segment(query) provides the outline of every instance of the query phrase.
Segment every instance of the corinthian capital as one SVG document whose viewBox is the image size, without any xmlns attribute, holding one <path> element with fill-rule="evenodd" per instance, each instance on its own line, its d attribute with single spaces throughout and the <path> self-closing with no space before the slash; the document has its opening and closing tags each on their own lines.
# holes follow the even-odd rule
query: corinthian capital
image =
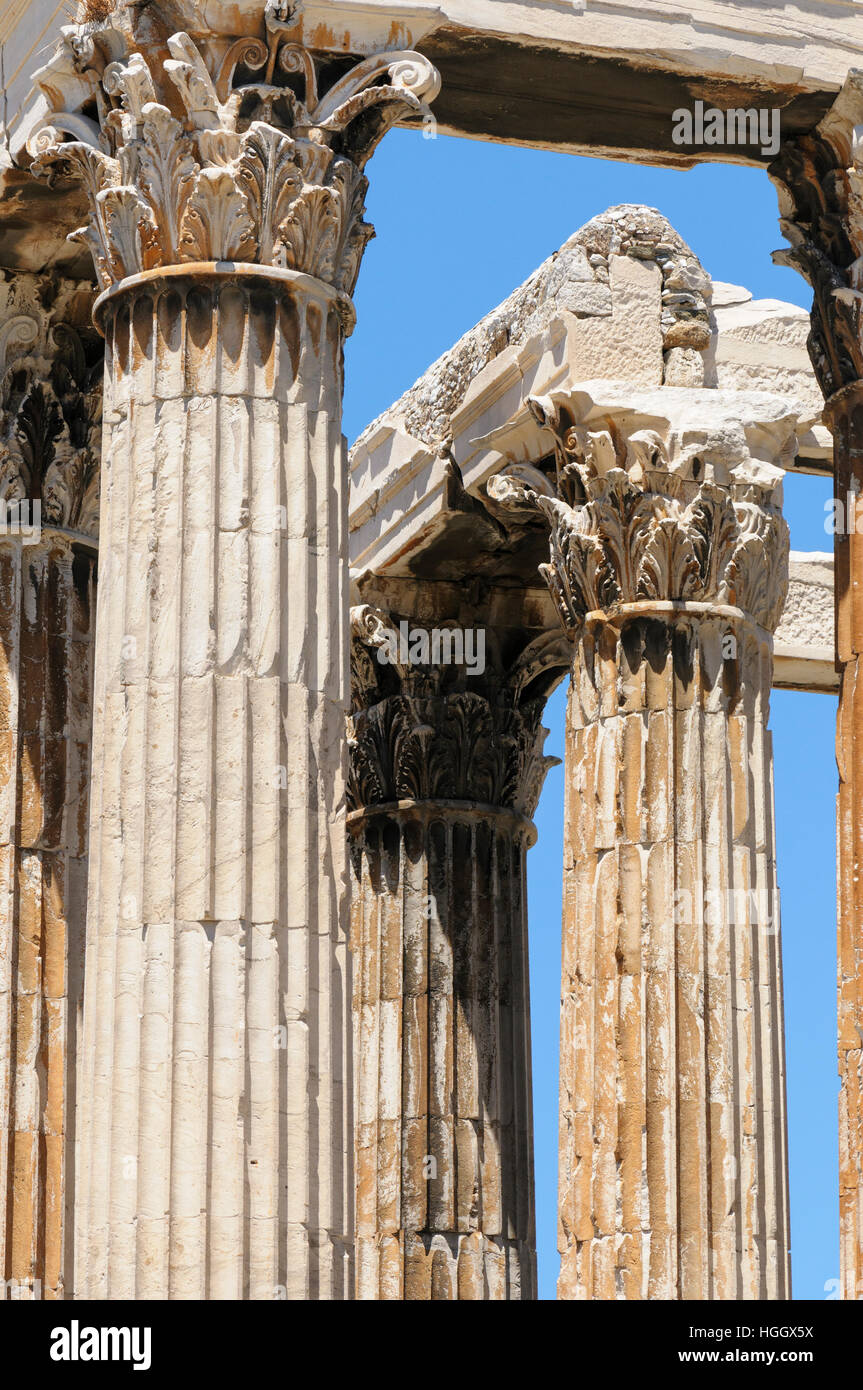
<svg viewBox="0 0 863 1390">
<path fill-rule="evenodd" d="M 780 511 L 783 470 L 777 463 L 794 439 L 794 418 L 783 401 L 758 393 L 725 409 L 716 392 L 666 389 L 653 395 L 604 388 L 530 399 L 528 406 L 554 442 L 554 467 L 519 466 L 489 480 L 491 499 L 517 513 L 543 516 L 550 532 L 550 562 L 541 567 L 565 629 L 573 636 L 588 617 L 613 618 L 650 605 L 699 605 L 736 610 L 771 632 L 781 616 L 787 584 L 788 529 Z M 747 423 L 741 413 L 752 409 Z"/>
<path fill-rule="evenodd" d="M 863 379 L 863 142 L 863 70 L 851 70 L 831 110 L 813 132 L 786 142 L 768 171 L 779 193 L 780 225 L 791 249 L 774 252 L 774 261 L 798 269 L 813 288 L 812 326 L 809 339 L 810 357 L 826 399 L 843 387 Z"/>
<path fill-rule="evenodd" d="M 98 533 L 102 397 L 102 345 L 89 323 L 93 287 L 45 276 L 0 275 L 0 510 L 5 518 L 24 502 L 39 503 L 42 526 L 83 534 L 95 540 Z"/>
<path fill-rule="evenodd" d="M 522 642 L 517 655 L 503 657 L 495 634 L 482 628 L 482 663 L 465 663 L 463 644 L 456 660 L 443 635 L 463 639 L 465 632 L 449 623 L 433 629 L 362 604 L 351 610 L 351 674 L 353 711 L 347 732 L 350 757 L 348 800 L 350 811 L 406 800 L 470 802 L 512 810 L 529 818 L 534 812 L 548 769 L 559 761 L 542 753 L 547 730 L 540 724 L 547 690 L 569 665 L 568 644 L 547 635 Z M 438 659 L 432 659 L 437 639 Z"/>
<path fill-rule="evenodd" d="M 260 12 L 259 35 L 193 40 L 184 31 L 146 44 L 130 21 L 65 28 L 61 50 L 34 78 L 56 112 L 30 139 L 33 173 L 51 180 L 70 178 L 84 181 L 91 203 L 88 224 L 72 235 L 88 244 L 102 289 L 145 271 L 188 263 L 227 261 L 271 266 L 308 273 L 350 297 L 372 228 L 364 222 L 365 165 L 385 131 L 404 117 L 423 111 L 439 89 L 438 72 L 416 52 L 387 52 L 350 65 L 318 55 L 292 38 L 292 8 L 271 2 Z M 63 110 L 67 90 L 77 105 Z"/>
</svg>

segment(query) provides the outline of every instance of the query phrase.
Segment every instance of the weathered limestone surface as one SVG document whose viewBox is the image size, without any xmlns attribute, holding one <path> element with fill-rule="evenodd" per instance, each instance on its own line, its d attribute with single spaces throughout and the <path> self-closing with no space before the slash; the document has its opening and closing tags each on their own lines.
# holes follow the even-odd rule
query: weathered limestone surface
<svg viewBox="0 0 863 1390">
<path fill-rule="evenodd" d="M 839 781 L 837 812 L 839 922 L 838 945 L 840 1220 L 841 1296 L 859 1300 L 863 1294 L 863 813 L 863 738 L 860 731 L 863 712 L 863 611 L 860 594 L 863 583 L 863 542 L 858 515 L 847 517 L 849 495 L 858 495 L 863 487 L 863 324 L 861 320 L 863 245 L 863 159 L 859 137 L 863 119 L 863 72 L 853 69 L 829 113 L 812 133 L 786 143 L 770 170 L 779 194 L 780 224 L 791 248 L 773 257 L 799 270 L 813 287 L 813 302 L 809 350 L 826 403 L 824 418 L 834 436 L 834 492 L 847 523 L 834 534 L 836 661 L 840 677 L 837 746 Z"/>
<path fill-rule="evenodd" d="M 763 456 L 781 457 L 795 426 L 756 395 L 741 398 L 737 448 L 731 427 L 700 438 L 670 408 L 650 421 L 645 411 L 603 403 L 593 421 L 580 392 L 536 400 L 531 406 L 555 443 L 552 465 L 494 479 L 489 494 L 516 513 L 537 511 L 550 528 L 550 562 L 543 568 L 562 623 L 574 643 L 567 721 L 562 1007 L 559 1225 L 562 1298 L 783 1299 L 790 1291 L 781 970 L 768 712 L 774 630 L 785 598 L 788 540 L 780 509 L 782 472 Z M 739 442 L 750 427 L 760 435 L 760 458 L 741 453 Z"/>
<path fill-rule="evenodd" d="M 786 396 L 801 408 L 794 472 L 831 473 L 834 441 L 822 419 L 823 400 L 807 349 L 810 326 L 810 315 L 798 306 L 774 300 L 753 300 L 750 292 L 740 287 L 713 282 L 711 344 L 705 356 L 705 384 L 724 391 L 760 389 Z"/>
<path fill-rule="evenodd" d="M 71 1286 L 71 1225 L 75 1164 L 75 1075 L 81 1011 L 87 860 L 87 828 L 101 404 L 101 347 L 88 322 L 93 297 L 89 286 L 23 276 L 0 279 L 0 1278 L 11 1297 L 60 1299 Z"/>
<path fill-rule="evenodd" d="M 840 683 L 835 664 L 834 625 L 833 558 L 829 553 L 816 552 L 808 553 L 791 551 L 789 557 L 789 584 L 782 615 L 776 629 L 774 645 L 774 687 L 837 692 Z"/>
<path fill-rule="evenodd" d="M 345 881 L 340 723 L 346 701 L 346 508 L 340 428 L 341 346 L 364 242 L 362 165 L 389 123 L 427 120 L 433 72 L 411 49 L 421 43 L 449 80 L 439 115 L 444 130 L 686 164 L 706 153 L 670 146 L 671 110 L 703 96 L 726 105 L 779 104 L 786 136 L 813 127 L 863 41 L 859 5 L 702 5 L 550 4 L 543 0 L 306 4 L 165 0 L 70 30 L 29 97 L 23 80 L 34 34 L 53 24 L 53 0 L 10 0 L 0 24 L 13 101 L 0 155 L 0 263 L 33 270 L 51 262 L 77 277 L 93 253 L 110 351 L 109 590 L 99 644 L 100 840 L 94 874 L 86 1078 L 81 1289 L 92 1292 L 341 1297 L 351 1287 L 349 1142 L 345 928 L 338 890 L 315 891 L 321 862 L 329 885 Z M 513 498 L 488 486 L 502 456 L 524 497 L 549 477 L 542 422 L 517 409 L 527 395 L 602 376 L 592 402 L 616 408 L 609 381 L 674 393 L 802 385 L 800 316 L 714 295 L 701 267 L 656 213 L 619 208 L 535 276 L 506 312 L 454 352 L 400 425 L 379 422 L 363 443 L 357 553 L 363 569 L 383 558 L 391 576 L 461 578 L 466 547 L 479 584 L 502 577 L 519 590 L 535 569 L 537 526 L 504 518 Z M 56 994 L 61 945 L 53 886 L 78 875 L 83 841 L 51 830 L 54 789 L 65 778 L 77 808 L 82 787 L 69 752 L 88 716 L 60 687 L 79 691 L 92 593 L 92 536 L 68 514 L 32 552 L 9 535 L 0 538 L 10 667 L 20 678 L 5 702 L 15 791 L 7 847 L 12 858 L 4 1026 L 9 1042 L 8 1267 L 58 1293 L 70 1273 L 59 1224 L 58 1084 Z M 571 741 L 635 712 L 650 726 L 649 681 L 664 677 L 665 712 L 704 744 L 719 715 L 742 731 L 765 778 L 769 641 L 719 609 L 610 622 L 606 591 L 585 626 L 608 661 L 585 665 Z M 816 133 L 789 144 L 777 167 L 795 259 L 816 286 L 812 345 L 838 443 L 840 487 L 861 484 L 859 163 L 851 135 L 863 122 L 857 78 Z M 855 539 L 838 541 L 839 659 L 844 668 L 840 748 L 843 897 L 840 950 L 844 1290 L 861 1290 L 861 1106 L 856 697 Z M 773 1295 L 782 1285 L 782 1193 L 756 1192 L 733 1232 L 717 1227 L 714 1263 L 697 1250 L 700 1148 L 683 1183 L 676 1288 L 730 1287 L 729 1251 L 736 1240 L 746 1280 Z M 468 1202 L 469 1179 L 443 1217 L 458 1229 L 416 1264 L 432 1298 L 526 1291 L 531 1241 L 520 1209 L 503 1283 L 496 1235 Z M 36 433 L 7 431 L 6 449 L 46 453 L 56 424 L 65 462 L 90 448 L 69 417 L 75 392 L 87 394 L 68 338 L 39 348 L 71 375 L 39 397 L 29 364 L 1 386 L 23 394 L 5 418 L 38 402 Z M 800 648 L 803 634 L 824 623 L 825 582 L 811 583 L 812 565 L 793 582 L 775 683 L 826 684 L 824 653 Z M 432 820 L 400 806 L 398 846 L 371 843 L 373 814 L 357 807 L 369 862 L 403 877 L 416 845 L 427 883 L 433 876 Z M 796 405 L 798 466 L 823 468 L 830 451 L 808 381 Z M 403 1276 L 409 1219 L 400 1214 L 383 1264 L 370 1253 L 365 1287 L 392 1290 Z M 762 1038 L 777 1035 L 776 955 L 766 955 Z M 782 1068 L 775 1051 L 744 1056 L 767 1096 Z M 726 623 L 747 634 L 732 675 L 715 654 Z M 763 458 L 729 484 L 737 523 Z M 454 971 L 453 990 L 482 1014 L 485 986 Z M 477 851 L 480 818 L 457 811 L 447 826 Z M 527 588 L 532 628 L 547 632 L 551 603 Z M 641 438 L 629 476 L 637 492 L 653 442 Z M 60 247 L 86 199 L 92 215 L 77 242 Z M 512 796 L 500 792 L 488 822 L 502 835 Z M 522 823 L 510 836 L 514 879 L 523 874 Z M 515 940 L 523 926 L 516 907 L 493 920 Z M 690 642 L 691 673 L 672 634 L 657 644 L 655 622 Z M 485 1195 L 495 1192 L 496 1165 L 473 1167 Z M 53 1053 L 33 1053 L 39 1009 Z M 388 942 L 418 927 L 409 903 Z M 38 154 L 47 185 L 30 179 L 28 145 Z M 720 1203 L 728 1175 L 711 1173 L 707 1189 Z M 764 152 L 718 150 L 709 157 L 759 160 Z M 71 941 L 79 924 L 69 892 L 64 930 Z M 608 1249 L 600 1245 L 595 1276 L 606 1289 Z M 392 1121 L 385 1085 L 367 1092 Z M 391 1167 L 377 1196 L 389 1214 Z M 664 500 L 693 502 L 675 481 Z M 501 1072 L 524 1065 L 520 1043 Z M 754 1144 L 771 1144 L 767 1117 Z"/>
<path fill-rule="evenodd" d="M 76 1294 L 112 1298 L 348 1298 L 352 1283 L 351 1093 L 344 720 L 348 701 L 346 456 L 340 428 L 343 342 L 352 325 L 352 293 L 371 228 L 363 222 L 364 166 L 387 127 L 434 94 L 438 75 L 418 54 L 388 52 L 335 75 L 294 40 L 290 18 L 258 5 L 256 32 L 238 44 L 161 32 L 157 16 L 123 10 L 101 27 L 73 30 L 39 81 L 56 94 L 53 122 L 34 138 L 35 172 L 54 182 L 82 178 L 90 194 L 88 224 L 81 229 L 103 291 L 95 310 L 106 339 L 102 602 L 97 630 L 91 859 L 79 1119 L 82 1134 L 76 1202 Z M 77 83 L 92 93 L 99 124 L 61 107 Z"/>
<path fill-rule="evenodd" d="M 562 644 L 540 640 L 513 659 L 476 613 L 472 619 L 495 649 L 485 670 L 471 674 L 463 665 L 412 666 L 405 646 L 396 665 L 380 660 L 388 636 L 408 619 L 364 605 L 352 609 L 354 627 L 349 815 L 353 865 L 352 942 L 354 952 L 357 1089 L 357 1294 L 361 1299 L 492 1300 L 536 1298 L 536 1275 L 527 930 L 526 852 L 536 835 L 530 820 L 548 764 L 540 721 L 546 690 L 562 673 Z M 457 623 L 440 624 L 433 632 L 461 633 Z"/>
</svg>

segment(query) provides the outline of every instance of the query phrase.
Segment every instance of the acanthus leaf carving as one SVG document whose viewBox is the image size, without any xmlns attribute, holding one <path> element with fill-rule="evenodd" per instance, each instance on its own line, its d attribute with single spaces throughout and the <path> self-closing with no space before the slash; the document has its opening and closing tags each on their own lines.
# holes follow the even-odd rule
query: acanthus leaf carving
<svg viewBox="0 0 863 1390">
<path fill-rule="evenodd" d="M 303 175 L 295 160 L 296 144 L 292 138 L 261 122 L 254 122 L 244 139 L 238 165 L 238 182 L 243 190 L 258 230 L 260 255 L 264 262 L 281 263 L 277 244 L 281 246 L 281 225 L 303 188 Z"/>
<path fill-rule="evenodd" d="M 118 161 L 89 145 L 76 141 L 56 146 L 56 155 L 50 148 L 39 154 L 32 167 L 35 175 L 45 176 L 50 184 L 64 177 L 82 181 L 88 197 L 90 214 L 87 224 L 70 234 L 69 239 L 81 241 L 91 253 L 99 283 L 104 288 L 114 281 L 116 268 L 115 251 L 105 218 L 103 194 L 120 183 L 120 169 Z"/>
<path fill-rule="evenodd" d="M 247 201 L 237 189 L 233 173 L 223 167 L 199 170 L 187 199 L 181 225 L 179 246 L 184 257 L 194 261 L 254 261 L 257 249 L 254 222 L 250 214 Z"/>
<path fill-rule="evenodd" d="M 199 168 L 193 155 L 191 143 L 167 108 L 156 103 L 148 103 L 143 110 L 143 136 L 138 153 L 138 177 L 141 189 L 154 214 L 161 253 L 168 262 L 175 260 L 179 254 L 181 241 L 180 229 L 188 200 Z"/>
<path fill-rule="evenodd" d="M 335 257 L 336 272 L 335 287 L 350 296 L 354 292 L 366 246 L 374 236 L 374 228 L 363 220 L 365 209 L 364 199 L 368 186 L 368 181 L 358 168 L 347 159 L 340 158 L 335 161 L 333 172 L 333 186 L 339 190 L 342 208 L 339 242 Z"/>
<path fill-rule="evenodd" d="M 779 192 L 780 226 L 790 248 L 774 252 L 773 261 L 798 270 L 814 290 L 808 349 L 821 388 L 827 400 L 845 386 L 863 379 L 863 138 L 863 71 L 851 69 L 833 107 L 815 131 L 786 141 L 768 171 Z"/>
<path fill-rule="evenodd" d="M 351 758 L 347 803 L 351 810 L 403 800 L 424 801 L 459 801 L 514 810 L 528 817 L 533 813 L 546 771 L 558 761 L 541 754 L 546 732 L 541 726 L 542 700 L 534 701 L 520 709 L 508 704 L 493 704 L 482 696 L 464 691 L 445 696 L 414 698 L 396 694 L 352 716 L 348 739 Z"/>
<path fill-rule="evenodd" d="M 328 187 L 316 187 L 303 192 L 293 203 L 279 227 L 279 241 L 284 248 L 285 262 L 288 268 L 302 271 L 328 281 L 335 278 L 341 216 L 341 201 L 336 191 Z"/>
<path fill-rule="evenodd" d="M 468 802 L 509 809 L 529 818 L 534 812 L 547 770 L 559 761 L 542 754 L 547 731 L 540 725 L 546 694 L 535 694 L 537 680 L 547 688 L 569 665 L 568 643 L 546 634 L 527 644 L 518 659 L 505 670 L 494 660 L 480 680 L 463 680 L 448 665 L 421 672 L 410 664 L 382 658 L 399 623 L 366 603 L 351 609 L 351 677 L 353 713 L 347 726 L 350 761 L 347 802 L 351 810 L 403 800 Z"/>
<path fill-rule="evenodd" d="M 0 504 L 6 506 L 28 500 L 41 503 L 41 524 L 96 537 L 98 532 L 102 394 L 101 385 L 102 365 L 100 344 L 86 320 L 81 324 L 82 306 L 92 301 L 92 289 L 49 277 L 15 276 L 10 280 L 0 279 Z"/>
<path fill-rule="evenodd" d="M 781 615 L 787 581 L 788 532 L 773 495 L 769 471 L 763 484 L 750 480 L 725 486 L 695 475 L 702 465 L 691 449 L 673 458 L 667 446 L 655 431 L 635 431 L 627 440 L 624 426 L 590 429 L 563 419 L 556 403 L 536 399 L 530 403 L 534 415 L 555 437 L 557 493 L 550 496 L 545 474 L 540 488 L 522 466 L 518 474 L 501 473 L 487 482 L 489 497 L 523 518 L 530 509 L 544 517 L 549 531 L 550 561 L 539 568 L 548 585 L 565 631 L 574 637 L 588 615 L 613 615 L 625 605 L 672 602 L 735 606 L 771 631 Z"/>
<path fill-rule="evenodd" d="M 139 195 L 134 187 L 121 185 L 108 187 L 97 195 L 97 204 L 100 211 L 105 243 L 109 249 L 109 265 L 112 278 L 121 279 L 159 264 L 159 243 L 157 222 L 152 210 Z"/>
<path fill-rule="evenodd" d="M 344 296 L 353 292 L 364 248 L 373 231 L 363 221 L 365 185 L 362 168 L 387 129 L 406 115 L 424 111 L 441 83 L 429 60 L 413 52 L 389 52 L 360 61 L 321 94 L 316 56 L 282 34 L 290 27 L 267 11 L 267 44 L 252 36 L 231 43 L 212 74 L 201 48 L 182 30 L 166 40 L 171 56 L 162 63 L 139 48 L 133 35 L 106 29 L 105 46 L 112 56 L 99 67 L 92 35 L 86 57 L 87 93 L 95 95 L 99 118 L 60 109 L 61 89 L 50 83 L 42 88 L 58 108 L 32 136 L 33 173 L 50 179 L 75 178 L 84 181 L 90 203 L 89 225 L 76 234 L 91 250 L 102 289 L 144 271 L 201 260 L 234 260 L 293 269 L 322 279 Z M 71 59 L 55 64 L 57 71 L 81 73 L 80 32 L 72 26 L 62 32 Z M 237 70 L 255 73 L 266 67 L 264 82 L 233 86 Z"/>
</svg>

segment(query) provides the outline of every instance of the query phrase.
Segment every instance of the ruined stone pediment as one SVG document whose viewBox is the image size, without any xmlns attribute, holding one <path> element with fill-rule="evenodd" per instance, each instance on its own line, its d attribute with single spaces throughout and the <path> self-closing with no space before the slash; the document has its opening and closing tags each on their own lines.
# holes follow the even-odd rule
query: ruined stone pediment
<svg viewBox="0 0 863 1390">
<path fill-rule="evenodd" d="M 608 416 L 627 420 L 627 429 L 657 432 L 681 454 L 703 453 L 708 471 L 725 481 L 737 458 L 771 458 L 783 469 L 817 473 L 829 468 L 833 442 L 821 419 L 821 399 L 806 349 L 809 320 L 804 311 L 776 301 L 756 301 L 741 287 L 714 285 L 689 248 L 659 212 L 627 205 L 595 217 L 439 360 L 358 438 L 351 451 L 351 554 L 353 574 L 363 594 L 440 586 L 449 595 L 459 584 L 484 586 L 548 632 L 556 619 L 538 568 L 547 558 L 547 531 L 530 508 L 515 515 L 490 495 L 489 485 L 498 474 L 547 475 L 554 467 L 553 441 L 527 400 L 556 393 L 575 400 L 585 429 L 601 430 Z M 823 636 L 824 609 L 832 600 L 824 564 L 796 558 L 797 580 L 790 590 L 791 615 L 777 637 L 776 683 L 835 689 L 836 677 Z M 818 621 L 800 630 L 818 592 Z"/>
</svg>

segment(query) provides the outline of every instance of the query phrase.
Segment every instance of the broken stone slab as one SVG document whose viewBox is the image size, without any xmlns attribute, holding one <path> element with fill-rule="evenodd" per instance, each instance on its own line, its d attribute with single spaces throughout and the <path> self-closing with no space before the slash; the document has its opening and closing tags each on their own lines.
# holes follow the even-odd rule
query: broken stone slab
<svg viewBox="0 0 863 1390">
<path fill-rule="evenodd" d="M 794 471 L 822 474 L 832 472 L 832 436 L 822 421 L 823 398 L 813 371 L 807 348 L 810 325 L 809 313 L 797 306 L 773 299 L 753 300 L 749 292 L 738 286 L 714 286 L 710 344 L 705 355 L 705 384 L 722 389 L 763 389 L 793 396 L 800 404 L 802 415 L 798 432 L 799 450 Z"/>
<path fill-rule="evenodd" d="M 774 685 L 779 688 L 826 692 L 838 692 L 839 680 L 835 665 L 834 628 L 833 555 L 825 552 L 792 552 L 789 558 L 789 585 L 784 610 L 775 635 L 774 658 Z"/>
</svg>

